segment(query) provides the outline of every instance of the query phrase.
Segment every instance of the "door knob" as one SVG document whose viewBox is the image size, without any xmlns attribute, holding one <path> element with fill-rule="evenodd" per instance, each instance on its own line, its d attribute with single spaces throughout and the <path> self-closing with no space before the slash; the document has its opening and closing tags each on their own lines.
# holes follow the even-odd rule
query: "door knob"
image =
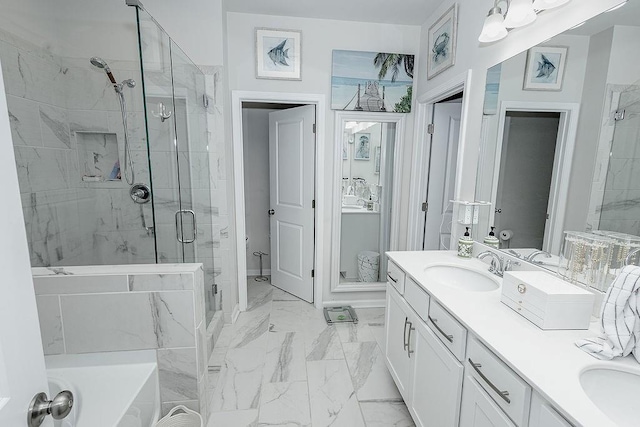
<svg viewBox="0 0 640 427">
<path fill-rule="evenodd" d="M 72 409 L 74 404 L 74 398 L 72 392 L 67 390 L 64 390 L 56 395 L 53 400 L 49 401 L 46 393 L 42 392 L 35 395 L 30 404 L 28 409 L 27 420 L 27 427 L 38 427 L 43 423 L 46 416 L 51 415 L 54 419 L 59 420 L 68 416 Z"/>
<path fill-rule="evenodd" d="M 268 212 L 269 217 L 270 216 L 273 216 L 275 214 L 275 210 L 274 209 L 270 209 Z"/>
</svg>

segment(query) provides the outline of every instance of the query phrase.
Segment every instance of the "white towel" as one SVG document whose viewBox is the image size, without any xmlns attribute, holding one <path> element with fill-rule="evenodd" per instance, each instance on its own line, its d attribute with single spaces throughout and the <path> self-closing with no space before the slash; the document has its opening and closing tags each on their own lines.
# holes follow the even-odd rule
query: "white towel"
<svg viewBox="0 0 640 427">
<path fill-rule="evenodd" d="M 605 295 L 601 311 L 601 324 L 602 336 L 592 339 L 586 339 L 576 342 L 577 346 L 594 357 L 603 360 L 610 360 L 616 357 L 625 357 L 632 353 L 640 363 L 640 317 L 639 313 L 640 303 L 640 267 L 634 266 L 626 266 L 615 280 Z"/>
</svg>

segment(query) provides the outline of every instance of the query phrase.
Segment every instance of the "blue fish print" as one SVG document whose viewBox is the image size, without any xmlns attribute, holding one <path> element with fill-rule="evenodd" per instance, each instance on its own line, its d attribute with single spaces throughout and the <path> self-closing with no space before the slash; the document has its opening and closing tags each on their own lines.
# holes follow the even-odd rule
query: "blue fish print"
<svg viewBox="0 0 640 427">
<path fill-rule="evenodd" d="M 536 78 L 549 78 L 556 68 L 554 64 L 550 61 L 548 59 L 544 54 L 541 54 L 541 59 L 538 63 L 537 74 Z"/>
<path fill-rule="evenodd" d="M 274 65 L 278 65 L 279 64 L 285 66 L 289 66 L 286 60 L 289 58 L 288 53 L 289 49 L 284 49 L 286 42 L 287 44 L 287 38 L 275 47 L 268 51 L 269 58 L 273 61 Z"/>
</svg>

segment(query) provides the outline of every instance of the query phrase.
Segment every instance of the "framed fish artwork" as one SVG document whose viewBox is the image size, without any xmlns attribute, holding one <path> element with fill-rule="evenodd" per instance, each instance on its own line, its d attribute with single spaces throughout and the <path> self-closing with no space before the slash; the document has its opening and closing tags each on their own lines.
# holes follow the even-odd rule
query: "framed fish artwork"
<svg viewBox="0 0 640 427">
<path fill-rule="evenodd" d="M 530 49 L 528 52 L 523 89 L 528 90 L 557 91 L 562 90 L 563 79 L 568 51 L 568 47 L 558 47 L 538 46 Z"/>
<path fill-rule="evenodd" d="M 256 28 L 256 78 L 269 79 L 296 80 L 301 80 L 301 41 L 302 35 L 301 31 L 263 28 Z"/>
<path fill-rule="evenodd" d="M 429 50 L 427 56 L 427 78 L 431 79 L 454 65 L 456 56 L 457 30 L 457 2 L 451 7 L 429 28 L 428 35 L 428 44 Z"/>
</svg>

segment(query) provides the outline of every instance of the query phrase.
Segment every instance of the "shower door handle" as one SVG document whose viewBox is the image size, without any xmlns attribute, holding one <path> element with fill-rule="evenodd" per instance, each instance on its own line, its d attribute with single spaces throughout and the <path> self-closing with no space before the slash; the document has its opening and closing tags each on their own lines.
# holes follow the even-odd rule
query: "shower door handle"
<svg viewBox="0 0 640 427">
<path fill-rule="evenodd" d="M 196 215 L 194 211 L 188 209 L 184 209 L 176 212 L 175 216 L 176 226 L 176 237 L 179 242 L 188 244 L 195 242 L 197 235 L 197 230 Z M 184 222 L 180 220 L 184 214 L 188 214 L 192 216 L 193 231 L 192 235 L 194 236 L 190 239 L 185 239 L 183 234 L 184 228 L 179 225 L 184 224 Z"/>
</svg>

